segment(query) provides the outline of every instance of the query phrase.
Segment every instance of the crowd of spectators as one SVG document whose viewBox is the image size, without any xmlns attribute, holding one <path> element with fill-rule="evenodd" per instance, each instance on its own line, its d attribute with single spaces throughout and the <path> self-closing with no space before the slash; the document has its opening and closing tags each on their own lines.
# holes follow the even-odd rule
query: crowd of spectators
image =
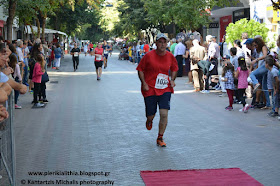
<svg viewBox="0 0 280 186">
<path fill-rule="evenodd" d="M 9 96 L 13 90 L 14 92 L 14 109 L 21 109 L 18 99 L 21 94 L 25 94 L 29 90 L 30 93 L 33 94 L 33 100 L 31 100 L 34 108 L 43 108 L 48 101 L 46 95 L 46 84 L 49 80 L 47 72 L 47 67 L 53 68 L 58 70 L 60 66 L 60 58 L 62 57 L 63 53 L 59 43 L 48 43 L 39 39 L 33 40 L 35 41 L 26 40 L 4 41 L 2 37 L 0 37 L 0 108 L 0 122 L 9 117 L 8 113 L 5 106 Z"/>
<path fill-rule="evenodd" d="M 280 79 L 278 56 L 280 53 L 280 35 L 277 41 L 277 49 L 269 49 L 261 36 L 257 35 L 253 38 L 248 38 L 248 33 L 242 33 L 241 40 L 235 40 L 231 47 L 225 40 L 225 35 L 218 45 L 216 36 L 207 35 L 204 42 L 202 36 L 197 32 L 186 34 L 183 28 L 177 36 L 168 41 L 167 50 L 171 52 L 175 57 L 178 63 L 179 70 L 178 77 L 182 77 L 184 72 L 188 77 L 188 84 L 192 84 L 195 92 L 208 93 L 212 90 L 221 91 L 220 97 L 227 92 L 229 99 L 229 105 L 224 109 L 229 110 L 233 110 L 233 104 L 241 104 L 244 106 L 238 110 L 246 113 L 250 109 L 259 108 L 263 110 L 269 110 L 268 115 L 272 117 L 279 116 L 278 112 L 279 104 L 279 77 Z M 145 39 L 137 42 L 122 43 L 121 50 L 119 57 L 120 60 L 128 60 L 132 63 L 138 64 L 143 56 L 148 52 L 157 48 L 153 43 L 148 43 Z M 245 101 L 250 98 L 252 99 L 251 103 Z M 219 66 L 223 68 L 219 71 Z"/>
</svg>

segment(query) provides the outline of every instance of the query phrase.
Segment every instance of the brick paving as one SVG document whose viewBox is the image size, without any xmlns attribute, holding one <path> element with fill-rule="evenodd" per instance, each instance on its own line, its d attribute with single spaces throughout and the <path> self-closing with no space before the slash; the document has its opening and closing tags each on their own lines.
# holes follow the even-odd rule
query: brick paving
<svg viewBox="0 0 280 186">
<path fill-rule="evenodd" d="M 246 114 L 238 112 L 242 105 L 234 105 L 234 111 L 228 112 L 223 109 L 228 103 L 227 97 L 220 97 L 214 91 L 209 94 L 193 93 L 191 85 L 185 84 L 187 78 L 177 78 L 175 92 L 172 96 L 168 127 L 164 137 L 168 148 L 158 148 L 156 144 L 159 116 L 157 115 L 154 122 L 154 128 L 150 131 L 145 130 L 145 120 L 144 103 L 140 90 L 140 83 L 135 70 L 136 66 L 126 61 L 118 61 L 116 53 L 109 59 L 108 67 L 104 72 L 101 82 L 96 80 L 93 58 L 81 56 L 78 72 L 73 72 L 71 57 L 67 55 L 62 61 L 62 65 L 59 71 L 49 70 L 50 82 L 59 81 L 55 83 L 47 83 L 47 98 L 50 102 L 44 109 L 31 109 L 32 96 L 28 93 L 19 97 L 19 103 L 24 108 L 15 112 L 16 159 L 17 167 L 17 185 L 23 185 L 21 180 L 62 180 L 87 181 L 94 180 L 104 181 L 109 180 L 114 181 L 114 185 L 144 185 L 140 175 L 140 170 L 189 169 L 223 168 L 238 167 L 265 185 L 278 185 L 280 181 L 280 146 L 279 142 L 280 122 L 275 118 L 266 117 L 268 111 L 251 110 Z M 30 176 L 28 171 L 75 171 L 110 172 L 110 176 L 64 175 Z"/>
</svg>

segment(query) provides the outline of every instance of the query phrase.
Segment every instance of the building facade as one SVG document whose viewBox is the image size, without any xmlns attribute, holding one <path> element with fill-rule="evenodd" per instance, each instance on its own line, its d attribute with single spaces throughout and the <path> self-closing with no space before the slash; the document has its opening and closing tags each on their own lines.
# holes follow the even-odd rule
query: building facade
<svg viewBox="0 0 280 186">
<path fill-rule="evenodd" d="M 211 21 L 208 25 L 204 26 L 202 36 L 203 34 L 204 41 L 206 36 L 207 35 L 212 35 L 217 37 L 217 41 L 221 42 L 223 37 L 226 33 L 226 28 L 230 23 L 234 23 L 239 20 L 245 18 L 250 19 L 250 5 L 248 0 L 240 0 L 237 4 L 227 7 L 222 8 L 218 7 L 214 7 L 211 11 L 211 18 L 210 16 Z"/>
</svg>

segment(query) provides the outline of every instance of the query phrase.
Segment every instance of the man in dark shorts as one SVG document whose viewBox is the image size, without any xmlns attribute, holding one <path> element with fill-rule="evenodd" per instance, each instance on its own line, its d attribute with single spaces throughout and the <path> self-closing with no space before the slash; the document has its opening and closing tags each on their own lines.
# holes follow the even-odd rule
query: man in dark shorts
<svg viewBox="0 0 280 186">
<path fill-rule="evenodd" d="M 77 46 L 77 42 L 76 44 L 75 42 L 74 47 L 71 51 L 72 58 L 73 62 L 74 72 L 78 69 L 79 61 L 79 56 L 81 52 L 79 48 Z"/>
<path fill-rule="evenodd" d="M 157 141 L 157 145 L 162 147 L 166 147 L 166 144 L 163 140 L 163 135 L 165 131 L 167 125 L 168 115 L 168 110 L 170 110 L 170 105 L 171 93 L 174 93 L 173 87 L 175 87 L 175 81 L 177 74 L 178 69 L 178 65 L 176 60 L 172 53 L 166 51 L 167 43 L 167 37 L 162 33 L 157 35 L 156 39 L 156 43 L 157 49 L 149 52 L 142 58 L 137 68 L 139 78 L 141 82 L 141 91 L 144 98 L 146 110 L 146 115 L 147 119 L 146 124 L 146 128 L 151 131 L 153 120 L 157 111 L 157 105 L 159 105 L 160 118 L 159 125 L 159 131 Z M 169 78 L 169 69 L 171 73 L 171 81 Z"/>
<path fill-rule="evenodd" d="M 108 68 L 107 67 L 108 57 L 110 50 L 110 46 L 108 45 L 106 40 L 104 40 L 104 43 L 102 49 L 103 47 L 104 53 L 104 69 Z"/>
<path fill-rule="evenodd" d="M 104 57 L 104 51 L 102 47 L 102 45 L 103 44 L 99 43 L 97 48 L 95 48 L 94 53 L 95 59 L 95 63 L 97 78 L 97 80 L 101 80 L 102 69 Z"/>
</svg>

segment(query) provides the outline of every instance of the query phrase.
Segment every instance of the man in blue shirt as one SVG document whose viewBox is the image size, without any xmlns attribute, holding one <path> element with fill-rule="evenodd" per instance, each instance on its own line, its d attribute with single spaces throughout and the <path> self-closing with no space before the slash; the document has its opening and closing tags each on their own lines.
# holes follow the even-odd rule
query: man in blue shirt
<svg viewBox="0 0 280 186">
<path fill-rule="evenodd" d="M 182 39 L 180 37 L 178 40 L 178 44 L 175 46 L 174 55 L 178 63 L 178 68 L 179 68 L 177 77 L 182 77 L 183 75 L 183 55 L 185 55 L 186 50 L 186 46 L 182 43 Z"/>
</svg>

